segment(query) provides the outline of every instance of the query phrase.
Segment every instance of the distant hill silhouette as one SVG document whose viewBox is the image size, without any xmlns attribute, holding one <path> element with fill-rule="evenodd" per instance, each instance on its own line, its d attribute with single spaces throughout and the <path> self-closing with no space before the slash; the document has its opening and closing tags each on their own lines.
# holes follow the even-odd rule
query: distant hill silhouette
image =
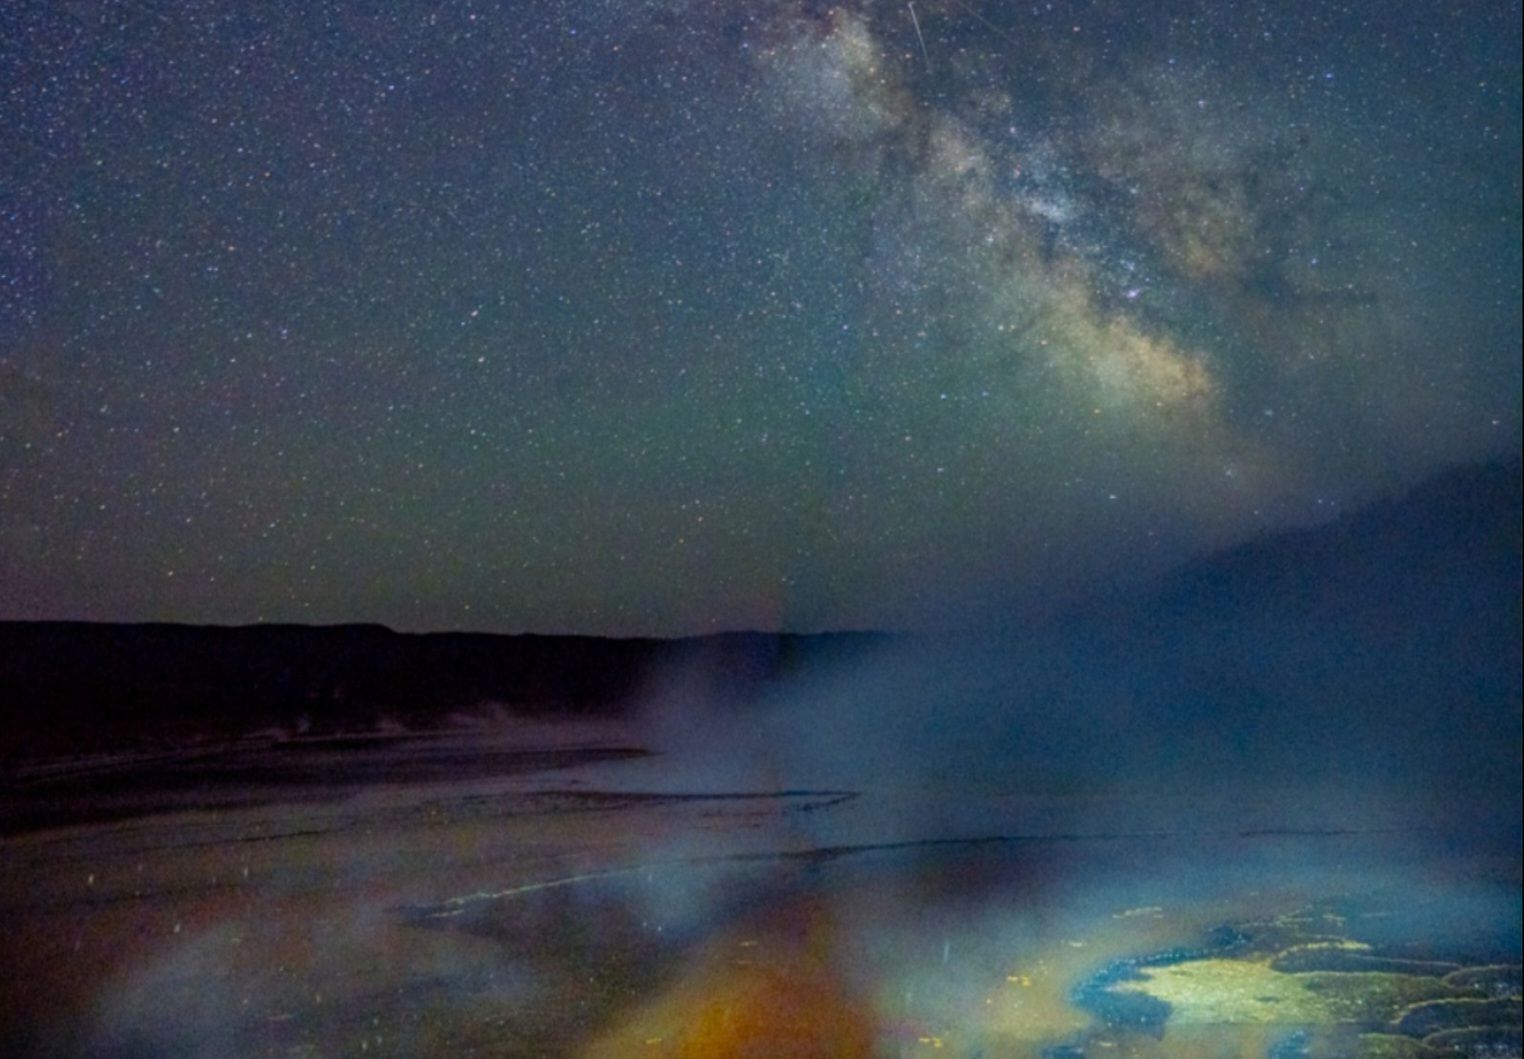
<svg viewBox="0 0 1524 1059">
<path fill-rule="evenodd" d="M 522 716 L 590 717 L 615 715 L 631 707 L 646 687 L 673 666 L 697 667 L 709 675 L 717 694 L 744 694 L 748 687 L 796 667 L 869 645 L 872 634 L 800 636 L 739 633 L 673 640 L 461 633 L 404 634 L 378 625 L 309 626 L 276 624 L 239 627 L 55 622 L 0 622 L 0 695 L 8 719 L 0 743 L 3 756 L 103 748 L 159 740 L 250 732 L 273 727 L 318 734 L 371 729 L 383 720 L 430 728 L 457 711 L 490 711 Z"/>
<path fill-rule="evenodd" d="M 1190 564 L 1145 595 L 1096 607 L 1023 634 L 1019 643 L 996 651 L 1019 672 L 988 708 L 1023 701 L 1034 704 L 1013 731 L 1072 723 L 1087 732 L 1110 723 L 1141 747 L 1188 729 L 1245 757 L 1258 754 L 1254 730 L 1286 731 L 1274 744 L 1294 754 L 1322 735 L 1318 727 L 1345 723 L 1368 733 L 1392 730 L 1390 754 L 1409 754 L 1416 726 L 1430 732 L 1436 750 L 1479 736 L 1496 740 L 1517 729 L 1520 694 L 1521 475 L 1516 461 L 1460 468 L 1429 480 L 1401 498 L 1384 501 L 1327 524 L 1272 535 Z M 458 633 L 402 634 L 377 625 L 204 627 L 182 625 L 0 622 L 0 698 L 7 720 L 0 741 L 2 758 L 280 728 L 317 734 L 367 730 L 388 719 L 413 727 L 437 726 L 457 711 L 496 710 L 519 716 L 605 717 L 635 708 L 654 682 L 679 668 L 703 674 L 705 693 L 742 702 L 776 679 L 885 647 L 893 638 L 863 633 L 812 635 L 737 634 L 670 640 Z M 1466 713 L 1484 703 L 1485 724 Z"/>
<path fill-rule="evenodd" d="M 1021 700 L 1043 704 L 1058 719 L 1042 730 L 1050 741 L 1096 757 L 1070 763 L 1080 771 L 1135 769 L 1140 776 L 1247 774 L 1299 782 L 1381 783 L 1435 794 L 1467 788 L 1518 801 L 1524 672 L 1521 540 L 1524 500 L 1518 461 L 1462 467 L 1425 481 L 1404 496 L 1376 503 L 1330 523 L 1267 536 L 1183 567 L 1149 593 L 1072 615 L 1025 644 L 1016 683 Z"/>
<path fill-rule="evenodd" d="M 1152 602 L 1161 612 L 1232 608 L 1251 601 L 1305 609 L 1355 591 L 1381 596 L 1454 579 L 1459 574 L 1494 576 L 1517 602 L 1521 564 L 1520 536 L 1524 523 L 1524 489 L 1518 460 L 1463 466 L 1424 481 L 1404 496 L 1382 500 L 1328 523 L 1266 536 L 1191 564 L 1168 579 Z"/>
</svg>

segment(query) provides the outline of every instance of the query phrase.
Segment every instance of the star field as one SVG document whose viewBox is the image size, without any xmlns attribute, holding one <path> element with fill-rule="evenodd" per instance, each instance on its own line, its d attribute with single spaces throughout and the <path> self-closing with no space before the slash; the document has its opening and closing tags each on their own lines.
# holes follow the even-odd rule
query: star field
<svg viewBox="0 0 1524 1059">
<path fill-rule="evenodd" d="M 1284 526 L 1324 518 L 1454 463 L 1520 450 L 1520 15 L 1516 5 L 1044 4 L 656 0 L 518 4 L 343 3 L 265 8 L 204 3 L 21 3 L 0 14 L 0 563 L 0 616 L 203 621 L 383 621 L 398 627 L 664 634 L 736 627 L 804 629 L 955 622 L 986 607 L 1058 600 Z"/>
</svg>

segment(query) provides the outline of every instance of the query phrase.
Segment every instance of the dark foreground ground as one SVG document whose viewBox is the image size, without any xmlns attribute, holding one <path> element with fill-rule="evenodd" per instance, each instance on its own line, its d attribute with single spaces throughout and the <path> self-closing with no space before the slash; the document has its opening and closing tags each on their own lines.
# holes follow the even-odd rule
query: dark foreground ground
<svg viewBox="0 0 1524 1059">
<path fill-rule="evenodd" d="M 205 807 L 191 808 L 195 761 L 132 770 L 118 760 L 92 814 L 67 803 L 84 789 L 61 782 L 49 826 L 21 827 L 25 808 L 13 803 L 0 883 L 0 1050 L 12 1055 L 205 1056 L 456 1055 L 614 1057 L 891 1057 L 944 1055 L 970 1059 L 1519 1055 L 1520 870 L 1517 835 L 1434 820 L 1266 829 L 1249 806 L 1207 819 L 1177 804 L 1093 798 L 1078 817 L 1071 797 L 899 789 L 717 789 L 658 757 L 640 756 L 631 731 L 601 728 L 509 728 L 491 733 L 242 747 Z"/>
</svg>

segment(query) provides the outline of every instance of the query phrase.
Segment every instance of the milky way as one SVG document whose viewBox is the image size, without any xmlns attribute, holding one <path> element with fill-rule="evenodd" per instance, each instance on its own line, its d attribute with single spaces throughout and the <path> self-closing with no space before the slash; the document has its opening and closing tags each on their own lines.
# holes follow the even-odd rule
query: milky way
<svg viewBox="0 0 1524 1059">
<path fill-rule="evenodd" d="M 188 620 L 380 620 L 399 626 L 642 632 L 959 623 L 997 608 L 1058 602 L 1286 525 L 1325 518 L 1454 462 L 1520 451 L 1520 84 L 1516 6 L 1253 4 L 735 3 L 336 4 L 265 10 L 209 0 L 195 4 L 19 4 L 4 12 L 0 292 L 0 616 Z"/>
</svg>

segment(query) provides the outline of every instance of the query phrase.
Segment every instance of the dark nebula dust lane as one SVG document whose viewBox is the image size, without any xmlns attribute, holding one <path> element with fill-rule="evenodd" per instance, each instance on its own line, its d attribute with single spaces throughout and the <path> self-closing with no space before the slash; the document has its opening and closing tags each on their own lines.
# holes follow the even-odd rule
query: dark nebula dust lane
<svg viewBox="0 0 1524 1059">
<path fill-rule="evenodd" d="M 12 4 L 3 15 L 4 199 L 0 260 L 0 606 L 9 616 L 208 621 L 374 619 L 397 626 L 634 632 L 941 624 L 975 604 L 1045 601 L 1151 571 L 1273 528 L 1324 518 L 1456 462 L 1519 451 L 1520 107 L 1517 6 L 1258 4 L 729 3 L 349 4 L 260 12 L 216 1 L 178 9 L 165 4 Z"/>
</svg>

